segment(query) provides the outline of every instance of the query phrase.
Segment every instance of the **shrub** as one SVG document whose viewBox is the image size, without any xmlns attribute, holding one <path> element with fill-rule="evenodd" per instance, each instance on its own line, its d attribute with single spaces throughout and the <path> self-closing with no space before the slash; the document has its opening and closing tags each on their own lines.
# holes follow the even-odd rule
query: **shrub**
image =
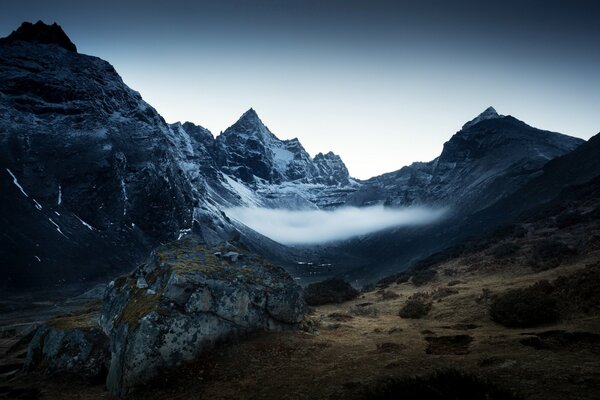
<svg viewBox="0 0 600 400">
<path fill-rule="evenodd" d="M 311 306 L 315 306 L 332 303 L 340 303 L 354 299 L 359 295 L 359 292 L 344 280 L 337 278 L 332 278 L 321 282 L 311 284 L 306 287 L 304 291 L 304 296 L 307 304 Z"/>
<path fill-rule="evenodd" d="M 424 270 L 416 271 L 412 276 L 412 283 L 416 286 L 421 286 L 431 281 L 436 277 L 437 271 L 432 269 L 428 269 Z"/>
<path fill-rule="evenodd" d="M 399 316 L 406 319 L 418 319 L 423 317 L 427 315 L 431 310 L 432 304 L 427 295 L 422 293 L 416 293 L 410 297 L 404 305 L 399 312 Z"/>
<path fill-rule="evenodd" d="M 489 310 L 491 319 L 496 322 L 507 327 L 531 327 L 543 324 L 556 322 L 559 317 L 559 313 L 556 298 L 552 295 L 553 287 L 548 281 L 541 281 L 527 288 L 510 290 L 498 296 L 493 299 Z"/>
</svg>

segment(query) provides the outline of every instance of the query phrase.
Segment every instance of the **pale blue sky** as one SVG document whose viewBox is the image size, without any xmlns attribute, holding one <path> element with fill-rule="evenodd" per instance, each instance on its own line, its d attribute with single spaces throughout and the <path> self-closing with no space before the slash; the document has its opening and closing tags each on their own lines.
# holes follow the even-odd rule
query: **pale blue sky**
<svg viewBox="0 0 600 400">
<path fill-rule="evenodd" d="M 170 122 L 189 121 L 205 126 L 215 134 L 229 127 L 246 109 L 253 107 L 268 127 L 282 139 L 298 137 L 310 154 L 332 150 L 341 155 L 353 176 L 363 178 L 395 170 L 414 161 L 427 161 L 438 155 L 444 142 L 467 121 L 492 104 L 500 114 L 510 114 L 534 126 L 586 138 L 600 132 L 600 15 L 598 1 L 525 1 L 485 2 L 472 0 L 452 2 L 352 1 L 249 1 L 189 2 L 180 0 L 83 2 L 18 0 L 1 2 L 0 35 L 6 35 L 24 20 L 60 23 L 82 53 L 96 55 L 112 63 L 128 85 L 135 89 Z"/>
</svg>

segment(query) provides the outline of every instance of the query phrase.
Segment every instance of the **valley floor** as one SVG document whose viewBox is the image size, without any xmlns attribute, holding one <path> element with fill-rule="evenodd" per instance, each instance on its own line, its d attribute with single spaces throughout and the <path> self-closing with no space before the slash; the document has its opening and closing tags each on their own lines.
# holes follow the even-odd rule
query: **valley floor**
<svg viewBox="0 0 600 400">
<path fill-rule="evenodd" d="M 508 329 L 491 321 L 488 312 L 490 295 L 510 288 L 527 286 L 544 279 L 552 280 L 562 275 L 571 275 L 594 261 L 586 258 L 573 264 L 537 273 L 517 265 L 492 266 L 473 268 L 466 267 L 462 258 L 442 265 L 435 279 L 419 287 L 407 282 L 373 290 L 350 302 L 316 307 L 309 318 L 318 328 L 318 334 L 300 331 L 263 334 L 209 352 L 201 361 L 183 366 L 177 371 L 166 374 L 130 398 L 135 399 L 362 399 L 380 385 L 383 379 L 426 375 L 440 370 L 453 369 L 473 375 L 527 399 L 597 399 L 600 394 L 600 319 L 598 312 L 566 316 L 557 324 L 525 329 Z M 0 398 L 81 399 L 111 398 L 102 385 L 89 385 L 57 379 L 30 382 L 24 378 L 5 379 L 0 385 Z M 428 292 L 434 300 L 430 313 L 421 319 L 403 319 L 397 314 L 408 298 L 416 292 Z M 569 331 L 587 333 L 568 336 Z"/>
</svg>

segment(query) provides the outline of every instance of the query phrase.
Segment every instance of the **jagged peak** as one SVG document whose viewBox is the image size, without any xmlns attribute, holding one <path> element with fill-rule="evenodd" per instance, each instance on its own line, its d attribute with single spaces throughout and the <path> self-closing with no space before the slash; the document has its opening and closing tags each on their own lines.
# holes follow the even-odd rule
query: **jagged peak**
<svg viewBox="0 0 600 400">
<path fill-rule="evenodd" d="M 262 122 L 258 116 L 258 115 L 255 110 L 252 107 L 245 112 L 244 112 L 238 121 L 243 120 L 253 121 L 254 120 L 260 122 Z"/>
<path fill-rule="evenodd" d="M 54 44 L 72 52 L 77 52 L 77 48 L 63 30 L 56 22 L 51 25 L 47 24 L 40 20 L 34 24 L 29 22 L 23 22 L 19 28 L 6 37 L 0 39 L 0 44 L 11 44 L 18 41 L 32 42 L 46 44 Z"/>
<path fill-rule="evenodd" d="M 254 109 L 251 108 L 243 113 L 241 117 L 231 126 L 224 131 L 219 137 L 223 136 L 222 139 L 229 138 L 240 135 L 245 136 L 261 137 L 263 141 L 265 140 L 269 141 L 276 138 L 263 123 Z"/>
<path fill-rule="evenodd" d="M 200 125 L 198 125 L 192 122 L 187 121 L 183 123 L 179 122 L 178 124 L 180 124 L 185 130 L 189 134 L 195 135 L 200 137 L 214 139 L 212 132 L 206 128 Z"/>
<path fill-rule="evenodd" d="M 330 151 L 326 153 L 319 152 L 319 153 L 315 155 L 314 159 L 316 160 L 321 159 L 328 159 L 341 160 L 341 157 L 333 152 L 331 151 Z"/>
<path fill-rule="evenodd" d="M 491 106 L 487 108 L 475 118 L 468 122 L 463 125 L 462 129 L 465 129 L 470 127 L 482 121 L 486 120 L 499 118 L 503 117 L 503 115 L 499 115 L 495 109 Z"/>
</svg>

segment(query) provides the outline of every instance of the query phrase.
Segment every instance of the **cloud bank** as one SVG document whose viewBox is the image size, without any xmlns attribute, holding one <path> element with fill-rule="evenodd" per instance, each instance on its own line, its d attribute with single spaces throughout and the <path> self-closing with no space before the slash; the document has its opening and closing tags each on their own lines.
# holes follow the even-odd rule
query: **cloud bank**
<svg viewBox="0 0 600 400">
<path fill-rule="evenodd" d="M 323 243 L 346 239 L 394 227 L 424 225 L 434 222 L 443 216 L 445 210 L 419 207 L 401 208 L 385 208 L 381 206 L 369 207 L 345 207 L 330 211 L 318 210 L 295 210 L 237 207 L 226 210 L 227 215 L 260 233 L 280 243 L 291 245 Z"/>
</svg>

